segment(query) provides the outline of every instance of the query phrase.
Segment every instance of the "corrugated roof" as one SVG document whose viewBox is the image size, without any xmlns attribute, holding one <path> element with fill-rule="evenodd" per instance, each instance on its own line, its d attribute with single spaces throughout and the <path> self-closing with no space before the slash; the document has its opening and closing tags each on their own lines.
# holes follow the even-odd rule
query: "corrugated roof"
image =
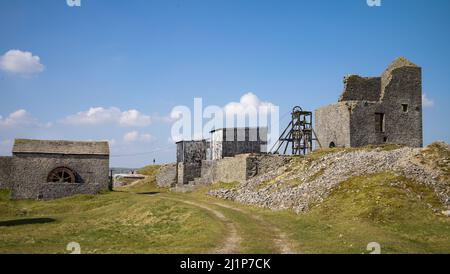
<svg viewBox="0 0 450 274">
<path fill-rule="evenodd" d="M 31 153 L 54 154 L 59 154 L 82 155 L 109 155 L 109 145 L 107 141 L 89 142 L 72 141 L 52 140 L 43 140 L 21 139 L 16 139 L 14 143 L 13 149 L 12 153 Z"/>
</svg>

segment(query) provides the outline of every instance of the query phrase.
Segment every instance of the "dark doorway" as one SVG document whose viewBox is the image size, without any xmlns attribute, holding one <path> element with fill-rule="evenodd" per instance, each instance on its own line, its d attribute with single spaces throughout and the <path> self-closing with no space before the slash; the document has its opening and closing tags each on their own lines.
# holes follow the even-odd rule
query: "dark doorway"
<svg viewBox="0 0 450 274">
<path fill-rule="evenodd" d="M 383 113 L 375 113 L 375 124 L 376 132 L 382 133 L 385 132 L 385 114 Z"/>
</svg>

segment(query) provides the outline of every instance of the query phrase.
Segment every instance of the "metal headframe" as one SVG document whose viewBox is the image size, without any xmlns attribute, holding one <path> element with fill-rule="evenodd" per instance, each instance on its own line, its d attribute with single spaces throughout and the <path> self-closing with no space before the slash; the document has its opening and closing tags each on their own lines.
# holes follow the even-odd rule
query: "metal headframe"
<svg viewBox="0 0 450 274">
<path fill-rule="evenodd" d="M 305 155 L 313 151 L 313 141 L 317 141 L 320 147 L 320 143 L 317 138 L 312 125 L 312 112 L 308 111 L 304 111 L 301 107 L 297 106 L 293 108 L 293 109 L 291 114 L 292 118 L 289 124 L 283 132 L 278 140 L 274 145 L 270 151 L 276 154 L 280 154 L 281 150 L 285 155 L 288 151 L 288 149 L 290 146 L 292 155 Z"/>
</svg>

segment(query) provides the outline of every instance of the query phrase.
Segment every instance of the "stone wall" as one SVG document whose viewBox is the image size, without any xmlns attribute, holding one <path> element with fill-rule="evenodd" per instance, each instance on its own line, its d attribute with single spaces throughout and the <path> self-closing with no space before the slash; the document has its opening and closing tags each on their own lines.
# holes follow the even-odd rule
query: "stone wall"
<svg viewBox="0 0 450 274">
<path fill-rule="evenodd" d="M 0 157 L 0 189 L 10 189 L 11 182 L 10 178 L 12 162 L 12 157 Z"/>
<path fill-rule="evenodd" d="M 247 163 L 248 155 L 240 155 L 233 157 L 225 158 L 216 162 L 214 168 L 214 181 L 219 182 L 231 183 L 232 182 L 244 182 L 247 178 Z"/>
<path fill-rule="evenodd" d="M 15 154 L 12 161 L 11 177 L 13 182 L 12 189 L 12 199 L 42 199 L 46 200 L 79 194 L 95 194 L 102 190 L 108 190 L 109 182 L 109 156 L 93 155 L 75 155 L 41 154 Z M 54 169 L 63 166 L 72 169 L 77 175 L 77 183 L 47 183 L 48 174 Z"/>
<path fill-rule="evenodd" d="M 422 69 L 402 57 L 390 64 L 381 77 L 371 78 L 364 78 L 357 76 L 352 76 L 345 78 L 345 89 L 339 103 L 317 109 L 315 117 L 315 131 L 323 147 L 327 147 L 332 143 L 337 146 L 356 147 L 372 144 L 400 144 L 415 147 L 423 147 L 422 106 Z"/>
<path fill-rule="evenodd" d="M 177 143 L 177 163 L 183 162 L 184 163 L 201 163 L 201 161 L 206 160 L 206 151 L 208 147 L 208 142 L 207 142 L 203 140 L 201 141 L 184 141 Z"/>
<path fill-rule="evenodd" d="M 386 123 L 387 143 L 393 143 L 404 144 L 413 147 L 423 147 L 423 132 L 422 109 L 422 71 L 420 67 L 414 66 L 405 66 L 391 70 L 389 76 L 384 77 L 390 80 L 383 83 L 382 98 L 382 104 L 386 117 L 385 125 Z M 408 106 L 405 112 L 402 106 Z"/>
<path fill-rule="evenodd" d="M 206 156 L 207 150 L 209 143 L 204 140 L 200 141 L 183 141 L 177 143 L 177 183 L 180 185 L 187 184 L 197 178 L 201 176 L 201 169 L 202 161 L 206 160 Z"/>
<path fill-rule="evenodd" d="M 187 184 L 192 181 L 194 181 L 196 177 L 197 178 L 201 177 L 201 173 L 202 165 L 201 163 L 178 163 L 177 168 L 177 183 L 180 185 Z"/>
<path fill-rule="evenodd" d="M 412 147 L 423 147 L 422 124 L 422 98 L 421 75 L 421 69 L 417 67 L 402 67 L 391 70 L 388 70 L 389 76 L 384 75 L 382 101 L 376 103 L 360 102 L 354 103 L 351 113 L 351 146 L 356 147 L 372 144 L 400 144 Z M 376 114 L 384 114 L 384 131 L 377 130 L 379 127 L 375 117 Z"/>
<path fill-rule="evenodd" d="M 336 104 L 327 106 L 320 108 L 315 111 L 315 131 L 318 138 L 323 148 L 329 148 L 333 143 L 335 147 L 345 147 L 350 146 L 350 113 L 351 105 L 345 102 L 341 102 Z"/>
<path fill-rule="evenodd" d="M 291 157 L 288 156 L 248 154 L 244 154 L 233 157 L 228 157 L 220 160 L 208 161 L 203 161 L 201 172 L 201 182 L 204 184 L 210 184 L 216 182 L 223 182 L 227 183 L 238 182 L 243 182 L 253 177 L 265 174 L 277 168 L 286 164 L 290 161 Z"/>
<path fill-rule="evenodd" d="M 156 176 L 156 182 L 159 187 L 172 187 L 176 184 L 177 180 L 177 168 L 176 164 L 168 164 L 161 166 Z"/>
<path fill-rule="evenodd" d="M 356 75 L 352 75 L 344 77 L 344 90 L 340 96 L 339 101 L 355 101 L 359 100 L 372 101 L 379 101 L 380 99 L 381 81 L 381 77 L 363 77 Z"/>
<path fill-rule="evenodd" d="M 250 177 L 256 176 L 263 175 L 289 163 L 292 159 L 292 156 L 280 155 L 271 155 L 269 154 L 265 155 L 258 155 L 251 157 L 249 157 L 249 160 L 255 159 L 251 165 L 254 166 L 256 165 L 256 173 Z M 251 168 L 248 169 L 251 171 Z"/>
</svg>

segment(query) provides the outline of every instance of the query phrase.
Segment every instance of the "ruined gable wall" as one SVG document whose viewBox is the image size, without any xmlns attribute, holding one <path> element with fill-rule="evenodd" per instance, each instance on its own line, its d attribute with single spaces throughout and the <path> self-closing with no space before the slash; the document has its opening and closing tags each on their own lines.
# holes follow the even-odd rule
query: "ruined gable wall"
<svg viewBox="0 0 450 274">
<path fill-rule="evenodd" d="M 387 71 L 383 76 L 383 92 L 381 102 L 377 103 L 365 102 L 352 102 L 352 106 L 350 126 L 351 136 L 351 146 L 356 147 L 372 144 L 401 144 L 413 147 L 422 147 L 422 104 L 421 71 L 419 67 L 401 67 Z M 384 113 L 384 132 L 380 132 L 376 130 L 377 124 L 375 118 L 376 113 Z M 407 106 L 407 110 L 405 111 L 403 104 Z"/>
<path fill-rule="evenodd" d="M 108 190 L 109 182 L 109 156 L 59 155 L 33 154 L 17 154 L 13 156 L 12 173 L 13 183 L 12 188 L 12 199 L 54 199 L 79 194 L 95 194 L 102 190 Z M 48 174 L 54 169 L 62 166 L 70 168 L 76 172 L 78 183 L 71 184 L 67 183 L 47 183 Z"/>
<path fill-rule="evenodd" d="M 386 115 L 386 132 L 388 135 L 388 143 L 404 144 L 413 147 L 423 147 L 422 95 L 422 72 L 420 67 L 406 66 L 394 69 L 383 75 L 382 99 L 382 105 Z M 407 105 L 407 111 L 405 112 L 402 105 Z"/>
<path fill-rule="evenodd" d="M 327 149 L 332 141 L 338 147 L 346 147 L 350 146 L 350 115 L 348 103 L 342 102 L 335 104 L 331 105 L 320 108 L 315 111 L 315 124 L 314 128 L 318 138 L 323 147 Z"/>
<path fill-rule="evenodd" d="M 339 102 L 346 101 L 379 101 L 381 92 L 381 77 L 363 77 L 356 75 L 353 75 L 344 77 L 344 90 L 340 96 Z"/>
</svg>

